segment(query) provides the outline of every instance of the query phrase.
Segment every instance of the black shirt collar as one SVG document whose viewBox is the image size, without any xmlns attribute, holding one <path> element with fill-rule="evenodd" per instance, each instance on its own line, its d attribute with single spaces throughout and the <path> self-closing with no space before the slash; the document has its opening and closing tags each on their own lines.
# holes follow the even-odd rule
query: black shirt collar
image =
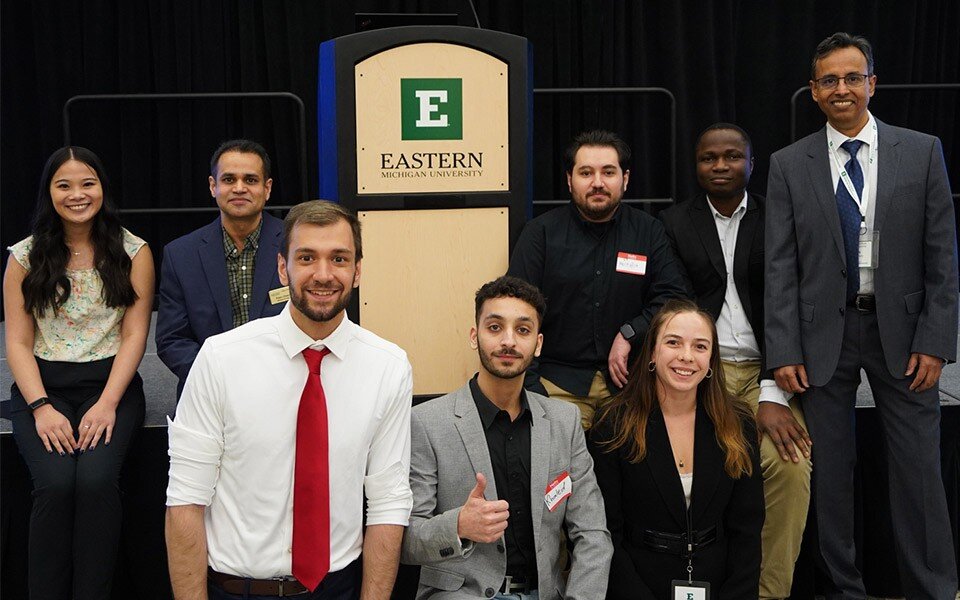
<svg viewBox="0 0 960 600">
<path fill-rule="evenodd" d="M 584 230 L 597 237 L 601 237 L 619 222 L 624 209 L 622 198 L 621 201 L 611 219 L 607 221 L 598 223 L 586 220 L 577 207 L 575 202 L 571 200 L 570 204 L 570 208 L 576 220 Z"/>
<path fill-rule="evenodd" d="M 500 412 L 505 412 L 488 399 L 479 387 L 477 380 L 479 375 L 477 373 L 469 382 L 470 389 L 482 423 L 485 430 L 491 426 Z M 530 419 L 531 415 L 526 395 L 526 391 L 522 389 L 520 399 L 521 409 L 516 422 L 525 419 Z"/>
</svg>

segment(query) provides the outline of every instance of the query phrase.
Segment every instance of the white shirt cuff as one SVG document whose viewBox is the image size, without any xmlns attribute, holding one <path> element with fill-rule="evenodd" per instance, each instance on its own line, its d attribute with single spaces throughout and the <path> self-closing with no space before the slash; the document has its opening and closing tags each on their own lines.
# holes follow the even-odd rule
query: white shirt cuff
<svg viewBox="0 0 960 600">
<path fill-rule="evenodd" d="M 771 402 L 789 407 L 789 401 L 793 394 L 785 391 L 778 387 L 775 381 L 770 379 L 765 379 L 760 381 L 760 389 L 759 402 Z"/>
<path fill-rule="evenodd" d="M 397 462 L 381 472 L 364 478 L 364 488 L 367 498 L 367 524 L 387 524 L 407 526 L 413 503 L 412 493 L 409 483 L 409 467 L 403 462 Z"/>
<path fill-rule="evenodd" d="M 170 466 L 167 493 L 167 506 L 173 506 L 190 504 L 210 506 L 219 474 L 219 469 L 223 448 L 220 441 L 204 433 L 189 429 L 177 421 L 171 421 L 168 416 L 168 425 Z"/>
</svg>

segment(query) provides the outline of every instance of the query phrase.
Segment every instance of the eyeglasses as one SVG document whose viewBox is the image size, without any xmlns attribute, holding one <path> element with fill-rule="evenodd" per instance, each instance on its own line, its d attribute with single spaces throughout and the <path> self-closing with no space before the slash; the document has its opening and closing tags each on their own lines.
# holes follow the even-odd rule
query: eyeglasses
<svg viewBox="0 0 960 600">
<path fill-rule="evenodd" d="M 842 77 L 832 76 L 832 75 L 813 80 L 820 87 L 826 89 L 834 89 L 838 87 L 840 80 L 843 80 L 847 88 L 854 88 L 863 86 L 869 76 L 870 75 L 857 73 L 851 73 Z"/>
</svg>

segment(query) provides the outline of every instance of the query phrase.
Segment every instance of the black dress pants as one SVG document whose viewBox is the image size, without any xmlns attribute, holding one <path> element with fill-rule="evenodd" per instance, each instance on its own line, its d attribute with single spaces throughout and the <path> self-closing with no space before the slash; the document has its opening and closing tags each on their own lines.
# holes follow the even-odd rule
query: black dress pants
<svg viewBox="0 0 960 600">
<path fill-rule="evenodd" d="M 34 486 L 28 545 L 28 584 L 31 600 L 109 599 L 120 533 L 121 511 L 118 481 L 121 467 L 132 437 L 142 425 L 145 409 L 142 378 L 136 373 L 117 407 L 111 442 L 106 446 L 102 437 L 94 450 L 62 456 L 47 451 L 37 433 L 33 415 L 15 384 L 11 392 L 11 417 L 15 441 L 30 471 Z M 113 365 L 113 358 L 83 363 L 52 362 L 37 359 L 42 380 L 53 407 L 69 419 L 75 434 L 83 415 L 99 398 Z"/>
</svg>

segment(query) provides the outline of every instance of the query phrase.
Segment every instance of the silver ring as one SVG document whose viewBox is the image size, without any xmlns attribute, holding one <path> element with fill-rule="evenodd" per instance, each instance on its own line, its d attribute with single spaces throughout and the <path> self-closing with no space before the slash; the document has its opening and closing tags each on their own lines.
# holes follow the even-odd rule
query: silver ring
<svg viewBox="0 0 960 600">
<path fill-rule="evenodd" d="M 84 425 L 85 430 L 86 429 L 89 429 L 90 427 L 90 425 Z"/>
</svg>

